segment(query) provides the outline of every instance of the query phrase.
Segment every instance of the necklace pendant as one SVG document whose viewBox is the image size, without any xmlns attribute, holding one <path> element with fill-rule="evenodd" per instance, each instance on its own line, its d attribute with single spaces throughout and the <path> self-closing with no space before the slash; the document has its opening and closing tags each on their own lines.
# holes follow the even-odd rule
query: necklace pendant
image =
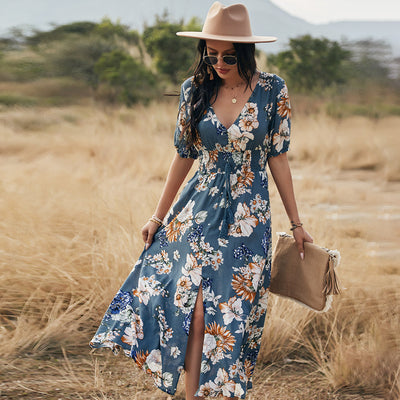
<svg viewBox="0 0 400 400">
<path fill-rule="evenodd" d="M 233 98 L 232 99 L 232 103 L 235 104 L 236 104 L 237 100 L 235 97 Z"/>
</svg>

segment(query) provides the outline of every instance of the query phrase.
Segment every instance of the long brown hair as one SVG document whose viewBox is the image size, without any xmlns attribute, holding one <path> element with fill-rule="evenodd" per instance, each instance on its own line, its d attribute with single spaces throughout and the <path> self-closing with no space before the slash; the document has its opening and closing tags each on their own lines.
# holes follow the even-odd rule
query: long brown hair
<svg viewBox="0 0 400 400">
<path fill-rule="evenodd" d="M 204 63 L 203 58 L 206 47 L 206 40 L 200 39 L 197 47 L 198 53 L 198 59 L 192 82 L 191 93 L 191 97 L 189 109 L 189 119 L 183 129 L 181 134 L 186 136 L 186 143 L 188 148 L 198 141 L 199 135 L 197 127 L 205 112 L 210 104 L 211 99 L 215 94 L 215 99 L 217 98 L 219 89 L 223 80 L 217 74 L 212 67 L 207 68 L 207 64 Z M 255 43 L 233 43 L 236 52 L 237 60 L 238 72 L 241 78 L 244 79 L 247 85 L 246 88 L 250 86 L 253 77 L 256 71 L 255 50 Z"/>
</svg>

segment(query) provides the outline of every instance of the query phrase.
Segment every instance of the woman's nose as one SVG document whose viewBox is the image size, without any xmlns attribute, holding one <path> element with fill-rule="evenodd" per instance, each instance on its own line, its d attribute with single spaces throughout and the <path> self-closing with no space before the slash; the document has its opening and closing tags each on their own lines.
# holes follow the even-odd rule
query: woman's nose
<svg viewBox="0 0 400 400">
<path fill-rule="evenodd" d="M 223 56 L 219 55 L 218 54 L 217 60 L 218 60 L 216 65 L 219 67 L 222 67 L 224 65 Z"/>
</svg>

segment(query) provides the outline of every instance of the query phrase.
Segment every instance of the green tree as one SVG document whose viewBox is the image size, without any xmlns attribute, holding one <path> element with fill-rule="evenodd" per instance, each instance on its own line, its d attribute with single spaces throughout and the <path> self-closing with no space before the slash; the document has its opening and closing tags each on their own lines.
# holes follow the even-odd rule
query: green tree
<svg viewBox="0 0 400 400">
<path fill-rule="evenodd" d="M 119 101 L 124 103 L 129 106 L 135 103 L 140 102 L 146 103 L 152 99 L 157 93 L 157 82 L 156 78 L 151 71 L 146 68 L 143 64 L 133 58 L 125 52 L 117 49 L 102 55 L 95 65 L 94 70 L 98 77 L 98 81 L 106 85 L 106 96 L 109 101 Z"/>
<path fill-rule="evenodd" d="M 118 20 L 115 24 L 108 18 L 104 18 L 94 29 L 94 33 L 99 35 L 105 38 L 111 38 L 113 37 L 117 39 L 122 38 L 126 40 L 129 44 L 133 44 L 138 45 L 140 40 L 140 36 L 138 32 L 134 30 L 130 30 L 129 26 L 121 24 Z"/>
<path fill-rule="evenodd" d="M 305 35 L 300 37 L 290 39 L 289 45 L 290 49 L 269 57 L 269 62 L 276 66 L 289 82 L 290 87 L 298 90 L 311 91 L 331 86 L 333 84 L 340 84 L 346 82 L 347 78 L 345 65 L 345 61 L 349 59 L 350 55 L 349 51 L 344 49 L 335 41 L 331 41 L 325 38 L 314 38 L 309 35 Z"/>
<path fill-rule="evenodd" d="M 158 72 L 168 77 L 175 84 L 180 82 L 188 73 L 195 60 L 196 52 L 196 41 L 190 38 L 185 38 L 176 36 L 176 31 L 189 30 L 197 30 L 201 29 L 196 19 L 192 19 L 188 24 L 184 25 L 183 22 L 175 23 L 168 22 L 168 16 L 165 12 L 163 16 L 157 16 L 156 23 L 152 26 L 146 27 L 142 36 L 144 44 L 148 52 L 152 57 Z"/>
</svg>

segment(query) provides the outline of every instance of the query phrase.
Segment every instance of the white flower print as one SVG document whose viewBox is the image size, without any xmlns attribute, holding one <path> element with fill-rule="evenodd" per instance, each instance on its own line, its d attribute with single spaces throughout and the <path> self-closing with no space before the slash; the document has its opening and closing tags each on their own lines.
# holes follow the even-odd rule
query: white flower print
<svg viewBox="0 0 400 400">
<path fill-rule="evenodd" d="M 279 131 L 279 133 L 285 137 L 285 140 L 288 140 L 288 136 L 290 131 L 289 123 L 288 119 L 283 119 L 280 124 Z"/>
<path fill-rule="evenodd" d="M 219 123 L 216 115 L 212 110 L 208 110 L 208 111 L 204 119 L 203 120 L 204 122 L 209 121 L 214 125 L 216 126 Z"/>
<path fill-rule="evenodd" d="M 202 270 L 201 265 L 198 264 L 197 260 L 194 256 L 194 255 L 190 253 L 191 254 L 187 254 L 186 261 L 186 263 L 182 269 L 182 274 L 187 277 L 190 277 L 191 281 L 192 282 L 197 286 L 199 286 L 201 282 L 201 274 Z M 188 288 L 189 290 L 190 288 L 191 284 Z"/>
<path fill-rule="evenodd" d="M 221 247 L 227 247 L 228 241 L 227 239 L 223 238 L 218 238 L 218 245 Z"/>
<path fill-rule="evenodd" d="M 255 216 L 250 214 L 250 210 L 248 206 L 244 203 L 238 203 L 237 210 L 234 217 L 235 219 L 234 223 L 230 227 L 229 234 L 236 237 L 245 236 L 250 236 L 254 229 L 258 224 L 258 220 Z"/>
<path fill-rule="evenodd" d="M 241 397 L 244 393 L 244 391 L 241 385 L 237 383 L 235 385 L 234 396 L 237 397 Z"/>
<path fill-rule="evenodd" d="M 156 374 L 161 374 L 162 368 L 161 358 L 161 354 L 160 350 L 156 349 L 152 350 L 148 357 L 146 359 L 146 364 L 150 371 Z"/>
<path fill-rule="evenodd" d="M 135 345 L 137 347 L 138 343 L 137 339 L 143 339 L 143 322 L 140 317 L 140 316 L 133 312 L 132 313 L 132 318 L 131 325 L 126 328 L 125 329 L 123 337 L 120 339 L 125 343 L 126 343 L 131 346 Z"/>
<path fill-rule="evenodd" d="M 181 352 L 177 346 L 173 346 L 172 348 L 171 346 L 171 351 L 170 353 L 172 357 L 177 358 L 181 353 Z"/>
<path fill-rule="evenodd" d="M 137 289 L 134 289 L 132 292 L 133 295 L 138 297 L 140 302 L 147 305 L 150 297 L 165 293 L 163 292 L 162 286 L 160 282 L 156 280 L 154 275 L 148 277 L 140 277 L 139 280 Z"/>
<path fill-rule="evenodd" d="M 179 261 L 180 257 L 180 254 L 178 250 L 175 250 L 173 254 L 173 257 L 175 261 Z"/>
<path fill-rule="evenodd" d="M 267 200 L 263 199 L 259 193 L 257 193 L 255 197 L 251 200 L 250 205 L 250 211 L 254 214 L 255 214 L 259 221 L 260 222 L 265 224 L 270 218 L 270 212 L 269 205 Z"/>
<path fill-rule="evenodd" d="M 188 278 L 190 277 L 183 276 L 178 280 L 177 285 L 179 288 L 179 290 L 190 290 L 190 289 L 192 285 L 192 281 Z"/>
<path fill-rule="evenodd" d="M 205 397 L 214 396 L 218 394 L 218 389 L 214 382 L 210 381 L 209 381 L 204 384 L 200 386 L 199 391 L 199 396 Z"/>
<path fill-rule="evenodd" d="M 213 186 L 215 187 L 210 188 L 209 193 L 209 195 L 213 197 L 214 196 L 219 192 L 219 188 L 217 186 Z"/>
<path fill-rule="evenodd" d="M 228 373 L 223 368 L 219 368 L 216 379 L 214 381 L 217 386 L 221 389 L 223 395 L 227 397 L 231 397 L 231 393 L 234 393 L 235 389 L 235 385 L 234 381 L 230 381 Z"/>
<path fill-rule="evenodd" d="M 228 130 L 228 136 L 235 150 L 237 150 L 244 151 L 249 140 L 253 140 L 255 136 L 251 133 L 246 131 L 242 131 L 237 125 L 233 124 Z"/>
<path fill-rule="evenodd" d="M 238 321 L 242 321 L 243 310 L 242 307 L 242 300 L 238 298 L 234 297 L 232 297 L 226 302 L 220 303 L 219 306 L 220 309 L 223 314 L 224 323 L 225 325 L 229 325 L 233 320 L 234 319 Z"/>
<path fill-rule="evenodd" d="M 235 333 L 240 334 L 243 336 L 243 335 L 245 331 L 245 326 L 242 322 L 241 324 L 240 322 L 239 329 L 236 330 Z"/>
<path fill-rule="evenodd" d="M 206 372 L 210 371 L 211 368 L 207 361 L 208 360 L 203 360 L 201 363 L 201 373 L 206 373 Z"/>
<path fill-rule="evenodd" d="M 285 137 L 284 136 L 279 134 L 280 133 L 275 133 L 273 136 L 273 144 L 275 147 L 277 152 L 279 152 L 282 150 L 285 139 Z"/>
<path fill-rule="evenodd" d="M 152 267 L 156 268 L 157 272 L 155 273 L 160 274 L 169 274 L 171 270 L 172 266 L 172 262 L 169 260 L 168 253 L 164 250 L 160 251 L 162 252 L 156 254 L 153 256 L 150 254 L 146 256 L 146 260 Z"/>
<path fill-rule="evenodd" d="M 247 116 L 251 116 L 255 118 L 258 116 L 258 108 L 257 103 L 251 102 L 247 102 L 244 107 L 243 114 Z"/>
<path fill-rule="evenodd" d="M 239 126 L 242 130 L 246 132 L 250 132 L 254 129 L 258 128 L 259 124 L 258 120 L 255 117 L 251 116 L 244 116 L 239 122 Z"/>
<path fill-rule="evenodd" d="M 185 207 L 182 210 L 178 215 L 177 218 L 178 221 L 182 223 L 186 222 L 187 220 L 192 218 L 193 214 L 192 215 L 194 204 L 195 206 L 195 201 L 193 200 L 189 200 Z"/>
<path fill-rule="evenodd" d="M 173 382 L 173 375 L 171 373 L 167 372 L 165 372 L 162 376 L 164 386 L 167 387 L 171 387 Z"/>
<path fill-rule="evenodd" d="M 208 212 L 204 210 L 199 212 L 195 215 L 195 221 L 197 224 L 201 224 L 202 223 L 206 220 L 208 213 Z"/>
<path fill-rule="evenodd" d="M 211 305 L 207 307 L 207 314 L 214 315 L 215 315 L 216 311 L 216 307 L 218 307 L 219 301 L 222 296 L 220 295 L 215 295 L 215 293 L 209 286 L 203 290 L 203 300 L 208 303 L 211 304 L 212 302 L 213 306 L 211 306 Z"/>
<path fill-rule="evenodd" d="M 214 336 L 209 334 L 205 334 L 204 338 L 203 347 L 203 352 L 207 355 L 211 354 L 212 351 L 216 348 L 217 344 L 216 340 Z"/>
</svg>

